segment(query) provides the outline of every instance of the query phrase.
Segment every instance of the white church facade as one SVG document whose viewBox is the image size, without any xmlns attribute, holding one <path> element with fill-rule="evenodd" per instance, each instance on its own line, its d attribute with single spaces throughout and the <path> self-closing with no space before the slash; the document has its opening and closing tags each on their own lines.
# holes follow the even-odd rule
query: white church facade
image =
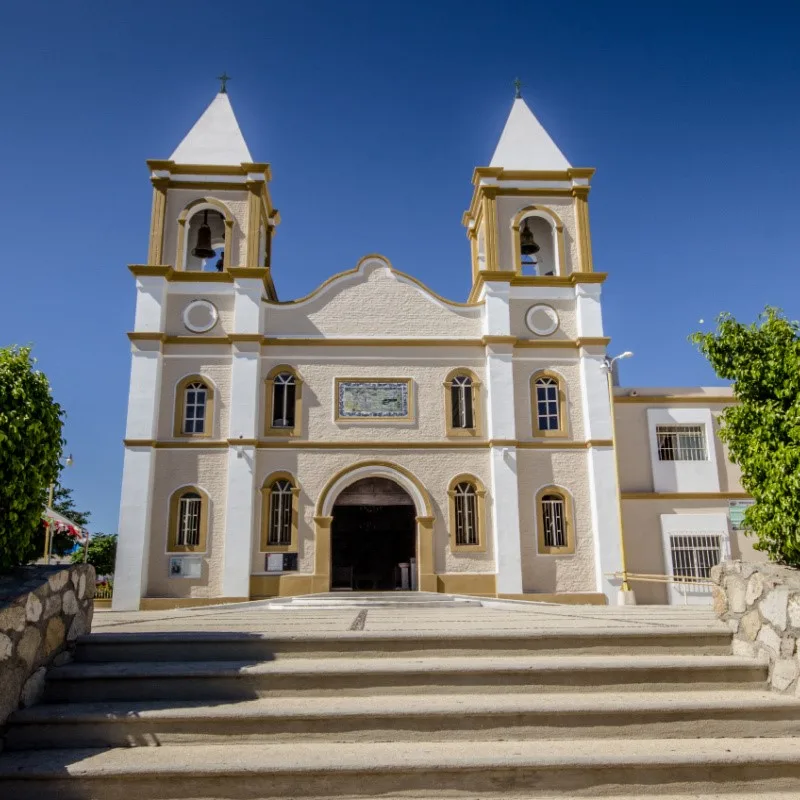
<svg viewBox="0 0 800 800">
<path fill-rule="evenodd" d="M 751 549 L 736 524 L 745 495 L 716 435 L 716 415 L 732 398 L 728 389 L 613 389 L 600 301 L 605 274 L 594 270 L 587 203 L 594 169 L 572 167 L 520 96 L 516 98 L 490 165 L 474 169 L 472 201 L 464 216 L 473 283 L 465 303 L 444 299 L 380 255 L 370 255 L 301 299 L 279 300 L 274 287 L 271 242 L 280 220 L 269 193 L 270 165 L 253 161 L 224 90 L 214 100 L 168 160 L 149 161 L 154 200 L 147 263 L 131 266 L 137 292 L 117 558 L 113 607 L 119 610 L 221 602 L 318 592 L 405 589 L 491 596 L 616 603 L 622 572 L 661 576 L 706 574 L 711 563 Z M 639 602 L 705 602 L 703 587 L 678 590 L 665 581 L 631 582 Z"/>
</svg>

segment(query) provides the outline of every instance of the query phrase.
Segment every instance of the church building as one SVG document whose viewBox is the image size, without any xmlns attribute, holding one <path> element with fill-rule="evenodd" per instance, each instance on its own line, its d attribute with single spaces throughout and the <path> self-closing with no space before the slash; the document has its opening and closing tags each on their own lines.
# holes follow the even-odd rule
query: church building
<svg viewBox="0 0 800 800">
<path fill-rule="evenodd" d="M 573 167 L 518 93 L 489 165 L 474 169 L 472 199 L 463 219 L 467 240 L 461 257 L 473 283 L 466 300 L 445 299 L 425 286 L 423 264 L 394 264 L 371 253 L 303 298 L 278 298 L 273 279 L 285 267 L 272 259 L 272 240 L 281 221 L 270 192 L 271 165 L 253 160 L 224 87 L 167 160 L 148 160 L 153 199 L 147 263 L 130 266 L 136 285 L 136 312 L 130 337 L 132 359 L 113 609 L 159 608 L 325 592 L 414 590 L 495 597 L 617 603 L 625 572 L 639 603 L 710 602 L 706 585 L 675 583 L 675 577 L 701 578 L 722 558 L 754 555 L 740 528 L 742 508 L 748 500 L 716 434 L 718 413 L 733 400 L 729 388 L 630 389 L 614 385 L 615 364 L 603 326 L 601 296 L 606 273 L 594 269 L 589 223 L 589 197 L 594 168 Z"/>
</svg>

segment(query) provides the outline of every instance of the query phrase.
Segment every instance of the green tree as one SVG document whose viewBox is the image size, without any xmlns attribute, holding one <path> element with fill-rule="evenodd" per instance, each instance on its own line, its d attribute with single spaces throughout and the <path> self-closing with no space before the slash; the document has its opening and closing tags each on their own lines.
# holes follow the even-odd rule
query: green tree
<svg viewBox="0 0 800 800">
<path fill-rule="evenodd" d="M 88 526 L 91 515 L 91 512 L 76 510 L 72 495 L 72 489 L 66 488 L 59 482 L 55 484 L 54 495 L 53 510 L 73 521 L 78 527 L 84 528 Z"/>
<path fill-rule="evenodd" d="M 690 338 L 707 358 L 718 376 L 733 382 L 732 387 L 738 403 L 727 408 L 720 415 L 720 437 L 727 445 L 731 460 L 741 468 L 743 486 L 756 501 L 745 512 L 745 523 L 758 539 L 755 548 L 767 552 L 771 560 L 800 567 L 800 323 L 788 320 L 778 308 L 767 307 L 754 324 L 744 325 L 725 312 L 718 318 L 716 331 L 712 333 L 695 332 Z"/>
<path fill-rule="evenodd" d="M 44 374 L 35 368 L 30 347 L 0 348 L 0 571 L 5 571 L 27 560 L 32 538 L 40 527 L 42 509 L 47 499 L 48 486 L 57 479 L 62 445 L 63 409 L 53 400 L 49 382 Z"/>
<path fill-rule="evenodd" d="M 99 533 L 92 536 L 89 541 L 87 562 L 94 566 L 98 576 L 105 575 L 110 575 L 114 573 L 117 543 L 117 535 Z M 82 563 L 84 559 L 83 548 L 73 554 L 72 559 L 73 563 Z"/>
</svg>

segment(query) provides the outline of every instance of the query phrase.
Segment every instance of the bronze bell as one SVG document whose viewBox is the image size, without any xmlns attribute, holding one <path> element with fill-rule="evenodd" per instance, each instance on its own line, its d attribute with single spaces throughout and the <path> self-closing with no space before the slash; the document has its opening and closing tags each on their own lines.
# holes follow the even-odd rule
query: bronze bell
<svg viewBox="0 0 800 800">
<path fill-rule="evenodd" d="M 191 251 L 193 256 L 202 259 L 207 259 L 213 257 L 215 253 L 211 245 L 211 230 L 208 224 L 208 211 L 205 209 L 203 222 L 198 230 L 196 247 Z"/>
<path fill-rule="evenodd" d="M 520 251 L 521 255 L 531 256 L 535 254 L 540 250 L 540 246 L 535 242 L 533 234 L 529 227 L 529 220 L 526 219 L 522 230 L 520 234 Z"/>
</svg>

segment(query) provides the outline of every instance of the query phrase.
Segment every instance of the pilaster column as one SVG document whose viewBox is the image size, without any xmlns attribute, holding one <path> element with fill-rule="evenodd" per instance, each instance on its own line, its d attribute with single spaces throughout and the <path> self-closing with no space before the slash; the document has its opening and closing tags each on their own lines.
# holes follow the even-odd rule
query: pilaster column
<svg viewBox="0 0 800 800">
<path fill-rule="evenodd" d="M 314 560 L 314 574 L 312 580 L 312 592 L 317 593 L 328 592 L 330 588 L 331 548 L 331 527 L 333 520 L 333 516 L 314 516 L 315 525 Z"/>
<path fill-rule="evenodd" d="M 167 186 L 169 182 L 169 178 L 153 178 L 153 194 L 150 235 L 147 264 L 152 265 L 161 265 L 163 256 L 163 241 L 165 222 Z"/>
<path fill-rule="evenodd" d="M 131 375 L 125 439 L 133 444 L 126 444 L 124 457 L 113 602 L 114 610 L 137 610 L 146 591 L 156 453 L 151 444 L 157 437 L 161 384 L 162 362 L 161 342 L 154 339 L 136 341 L 132 344 Z M 163 331 L 167 284 L 164 276 L 137 276 L 135 332 L 155 333 Z"/>
<path fill-rule="evenodd" d="M 434 566 L 434 555 L 433 538 L 434 516 L 417 516 L 416 520 L 417 524 L 417 551 L 418 587 L 419 591 L 435 592 L 438 590 Z"/>
<path fill-rule="evenodd" d="M 588 201 L 589 186 L 573 186 L 572 193 L 575 199 L 575 213 L 577 238 L 580 268 L 582 272 L 593 272 L 593 266 L 591 240 L 589 226 Z"/>
<path fill-rule="evenodd" d="M 517 438 L 514 399 L 513 356 L 513 338 L 510 334 L 509 284 L 497 282 L 487 282 L 485 292 L 484 340 L 486 347 L 486 397 L 488 437 L 493 441 L 490 452 L 492 532 L 497 573 L 497 593 L 522 594 L 522 575 L 516 443 Z"/>
<path fill-rule="evenodd" d="M 258 417 L 258 395 L 261 388 L 260 373 L 260 346 L 259 335 L 261 327 L 260 299 L 264 284 L 258 279 L 242 278 L 235 281 L 234 322 L 231 368 L 227 494 L 222 592 L 224 597 L 248 597 L 249 593 L 253 542 L 258 533 L 256 526 L 257 497 L 256 474 L 256 446 L 259 432 Z"/>
<path fill-rule="evenodd" d="M 580 363 L 583 415 L 587 439 L 608 443 L 591 447 L 587 452 L 587 465 L 592 526 L 593 531 L 596 583 L 596 591 L 605 593 L 610 603 L 615 604 L 619 581 L 613 583 L 605 574 L 622 571 L 622 562 L 620 546 L 619 487 L 617 481 L 615 465 L 616 453 L 612 443 L 611 407 L 604 361 L 605 357 L 603 353 L 589 353 L 585 347 L 581 350 Z"/>
</svg>

